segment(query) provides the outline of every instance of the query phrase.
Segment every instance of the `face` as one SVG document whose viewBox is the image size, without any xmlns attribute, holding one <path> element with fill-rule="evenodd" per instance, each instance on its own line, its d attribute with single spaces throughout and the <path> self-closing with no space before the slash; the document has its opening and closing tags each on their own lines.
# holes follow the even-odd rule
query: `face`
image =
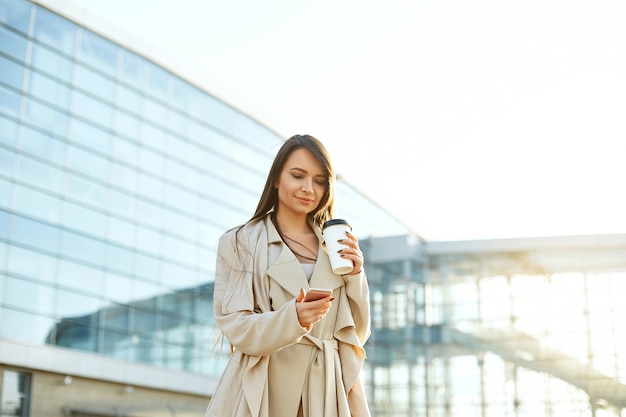
<svg viewBox="0 0 626 417">
<path fill-rule="evenodd" d="M 278 180 L 273 184 L 278 191 L 278 211 L 285 214 L 300 215 L 305 216 L 316 209 L 325 193 L 328 186 L 328 178 L 320 162 L 315 158 L 311 152 L 303 148 L 299 148 L 291 153 L 284 165 Z"/>
</svg>

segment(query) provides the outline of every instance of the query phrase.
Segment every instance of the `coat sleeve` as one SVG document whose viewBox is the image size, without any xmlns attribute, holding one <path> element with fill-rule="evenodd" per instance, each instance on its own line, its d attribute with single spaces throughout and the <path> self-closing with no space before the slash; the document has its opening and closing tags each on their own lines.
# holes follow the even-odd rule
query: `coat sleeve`
<svg viewBox="0 0 626 417">
<path fill-rule="evenodd" d="M 371 333 L 370 302 L 369 297 L 369 289 L 366 275 L 363 269 L 359 274 L 353 275 L 343 275 L 346 292 L 349 301 L 350 307 L 355 325 L 355 329 L 358 339 L 364 344 L 369 337 Z"/>
<path fill-rule="evenodd" d="M 259 304 L 269 305 L 269 301 L 260 304 L 255 297 L 268 297 L 268 294 L 260 293 L 259 286 L 255 286 L 254 280 L 260 278 L 254 268 L 254 258 L 255 248 L 248 249 L 245 241 L 237 242 L 233 231 L 221 236 L 218 248 L 213 306 L 217 326 L 235 348 L 248 355 L 259 356 L 268 355 L 285 347 L 299 342 L 303 335 L 307 334 L 307 330 L 301 327 L 297 318 L 295 299 L 283 305 L 276 311 L 272 311 L 268 308 L 260 308 Z"/>
</svg>

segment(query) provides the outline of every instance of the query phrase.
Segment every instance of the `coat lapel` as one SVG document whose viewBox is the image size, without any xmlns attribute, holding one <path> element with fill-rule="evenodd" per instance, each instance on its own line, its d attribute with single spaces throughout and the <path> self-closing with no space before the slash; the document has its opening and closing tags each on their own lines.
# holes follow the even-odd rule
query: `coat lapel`
<svg viewBox="0 0 626 417">
<path fill-rule="evenodd" d="M 265 221 L 268 233 L 268 256 L 269 266 L 267 270 L 267 274 L 271 279 L 282 287 L 293 296 L 296 297 L 302 288 L 308 288 L 308 284 L 303 269 L 293 254 L 284 243 L 271 220 L 270 216 L 267 216 Z"/>
</svg>

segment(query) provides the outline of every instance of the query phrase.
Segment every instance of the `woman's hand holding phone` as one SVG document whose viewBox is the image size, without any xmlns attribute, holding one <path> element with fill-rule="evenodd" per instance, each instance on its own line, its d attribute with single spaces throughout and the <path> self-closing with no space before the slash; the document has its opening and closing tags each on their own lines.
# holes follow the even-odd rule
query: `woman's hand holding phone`
<svg viewBox="0 0 626 417">
<path fill-rule="evenodd" d="M 305 329 L 310 330 L 312 325 L 320 321 L 328 312 L 331 306 L 331 301 L 334 300 L 331 289 L 326 289 L 312 288 L 307 292 L 302 288 L 296 300 L 296 309 L 300 325 Z"/>
</svg>

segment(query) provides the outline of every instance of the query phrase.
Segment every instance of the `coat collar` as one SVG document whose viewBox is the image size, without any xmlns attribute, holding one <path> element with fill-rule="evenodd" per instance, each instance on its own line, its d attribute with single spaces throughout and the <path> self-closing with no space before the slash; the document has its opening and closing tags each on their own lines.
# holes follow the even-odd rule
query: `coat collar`
<svg viewBox="0 0 626 417">
<path fill-rule="evenodd" d="M 310 280 L 311 281 L 307 281 L 304 271 L 298 260 L 287 246 L 282 240 L 271 219 L 269 214 L 265 219 L 268 236 L 269 253 L 272 253 L 272 245 L 276 245 L 276 248 L 279 253 L 275 260 L 270 259 L 270 264 L 267 271 L 268 276 L 295 297 L 299 293 L 301 288 L 307 289 L 311 287 L 327 288 L 336 289 L 344 284 L 343 279 L 339 276 L 332 273 L 329 257 L 325 248 L 324 239 L 322 234 L 320 228 L 312 224 L 311 226 L 317 236 L 319 244 L 317 262 Z"/>
</svg>

